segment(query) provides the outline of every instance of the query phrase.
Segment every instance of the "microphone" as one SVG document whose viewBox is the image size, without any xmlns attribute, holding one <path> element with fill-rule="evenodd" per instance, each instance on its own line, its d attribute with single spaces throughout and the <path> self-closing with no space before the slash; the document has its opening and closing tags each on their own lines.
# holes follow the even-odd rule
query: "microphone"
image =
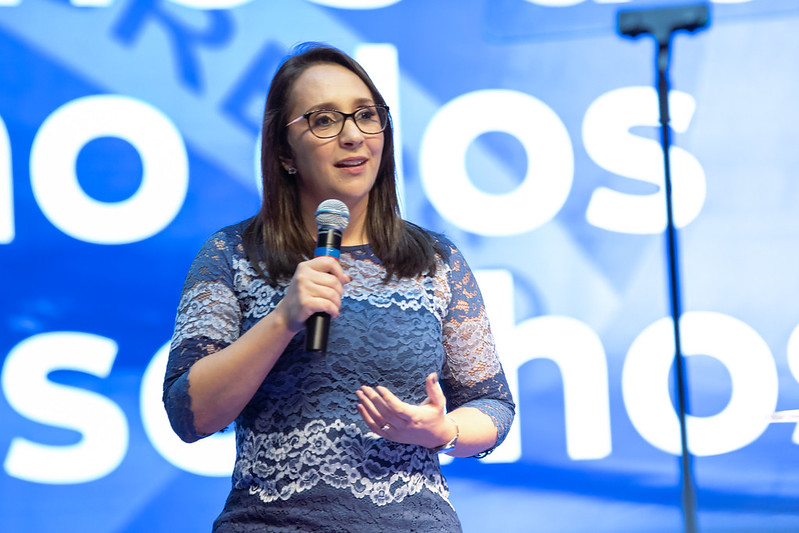
<svg viewBox="0 0 799 533">
<path fill-rule="evenodd" d="M 320 203 L 316 210 L 315 217 L 318 230 L 316 248 L 313 257 L 326 256 L 334 257 L 337 261 L 340 257 L 340 251 L 342 232 L 347 226 L 349 221 L 349 210 L 344 203 L 336 199 L 329 199 Z M 330 315 L 323 312 L 317 312 L 306 320 L 306 351 L 326 353 L 330 321 Z"/>
<path fill-rule="evenodd" d="M 706 3 L 668 8 L 622 11 L 618 13 L 617 25 L 618 33 L 633 38 L 645 33 L 650 33 L 662 46 L 667 43 L 672 33 L 679 30 L 694 32 L 709 26 L 709 11 Z"/>
</svg>

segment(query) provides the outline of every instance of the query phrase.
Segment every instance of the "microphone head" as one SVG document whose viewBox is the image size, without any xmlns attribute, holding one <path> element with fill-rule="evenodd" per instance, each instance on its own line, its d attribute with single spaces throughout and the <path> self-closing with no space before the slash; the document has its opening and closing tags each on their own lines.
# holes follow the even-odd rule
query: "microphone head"
<svg viewBox="0 0 799 533">
<path fill-rule="evenodd" d="M 347 226 L 349 221 L 349 211 L 346 205 L 338 199 L 329 199 L 320 203 L 317 208 L 315 215 L 315 219 L 318 229 L 334 229 L 342 232 Z"/>
</svg>

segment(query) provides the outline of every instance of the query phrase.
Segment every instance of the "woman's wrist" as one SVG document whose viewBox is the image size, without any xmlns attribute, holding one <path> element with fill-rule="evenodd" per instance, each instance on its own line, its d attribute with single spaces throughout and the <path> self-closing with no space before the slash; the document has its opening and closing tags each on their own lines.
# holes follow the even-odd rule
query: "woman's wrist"
<svg viewBox="0 0 799 533">
<path fill-rule="evenodd" d="M 460 435 L 460 429 L 458 424 L 456 420 L 447 414 L 446 418 L 451 422 L 454 427 L 454 435 L 451 439 L 444 443 L 429 450 L 434 453 L 445 453 L 453 451 L 457 445 L 458 440 Z"/>
</svg>

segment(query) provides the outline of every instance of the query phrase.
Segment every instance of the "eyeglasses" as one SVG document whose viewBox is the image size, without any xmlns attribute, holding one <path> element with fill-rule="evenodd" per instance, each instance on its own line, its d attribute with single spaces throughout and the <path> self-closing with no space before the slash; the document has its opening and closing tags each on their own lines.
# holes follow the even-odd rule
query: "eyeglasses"
<svg viewBox="0 0 799 533">
<path fill-rule="evenodd" d="M 388 106 L 382 105 L 370 105 L 357 108 L 353 113 L 346 113 L 336 110 L 317 110 L 306 113 L 290 121 L 286 126 L 287 127 L 306 118 L 310 130 L 316 137 L 324 139 L 336 137 L 342 132 L 347 118 L 351 118 L 359 130 L 365 134 L 377 134 L 385 130 L 388 123 Z"/>
</svg>

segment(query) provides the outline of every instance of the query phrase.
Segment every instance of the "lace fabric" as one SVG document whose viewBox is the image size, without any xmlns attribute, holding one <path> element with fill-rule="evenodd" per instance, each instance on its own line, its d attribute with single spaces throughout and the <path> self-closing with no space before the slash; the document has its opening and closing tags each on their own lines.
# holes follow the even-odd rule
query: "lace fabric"
<svg viewBox="0 0 799 533">
<path fill-rule="evenodd" d="M 497 356 L 479 290 L 465 261 L 453 244 L 444 241 L 452 250 L 448 261 L 440 260 L 435 274 L 383 283 L 384 268 L 368 246 L 342 248 L 341 264 L 353 280 L 346 286 L 340 316 L 331 322 L 327 354 L 304 352 L 304 332 L 296 335 L 236 422 L 237 453 L 231 497 L 217 523 L 219 531 L 239 531 L 230 524 L 247 522 L 278 523 L 282 516 L 294 516 L 294 505 L 359 509 L 356 516 L 342 515 L 342 520 L 365 524 L 380 517 L 403 515 L 399 523 L 419 526 L 435 519 L 437 531 L 460 531 L 460 526 L 448 500 L 448 489 L 436 455 L 424 447 L 394 443 L 370 432 L 357 413 L 355 391 L 362 385 L 384 385 L 406 402 L 419 403 L 426 398 L 424 379 L 431 372 L 438 371 L 450 410 L 468 404 L 488 414 L 498 428 L 498 445 L 507 434 L 513 415 L 513 404 Z M 188 388 L 188 371 L 196 360 L 230 344 L 278 305 L 287 287 L 269 285 L 259 278 L 244 253 L 240 237 L 247 221 L 219 231 L 202 247 L 186 279 L 176 321 L 164 389 L 164 400 L 173 428 L 185 441 L 200 438 L 194 427 Z"/>
</svg>

